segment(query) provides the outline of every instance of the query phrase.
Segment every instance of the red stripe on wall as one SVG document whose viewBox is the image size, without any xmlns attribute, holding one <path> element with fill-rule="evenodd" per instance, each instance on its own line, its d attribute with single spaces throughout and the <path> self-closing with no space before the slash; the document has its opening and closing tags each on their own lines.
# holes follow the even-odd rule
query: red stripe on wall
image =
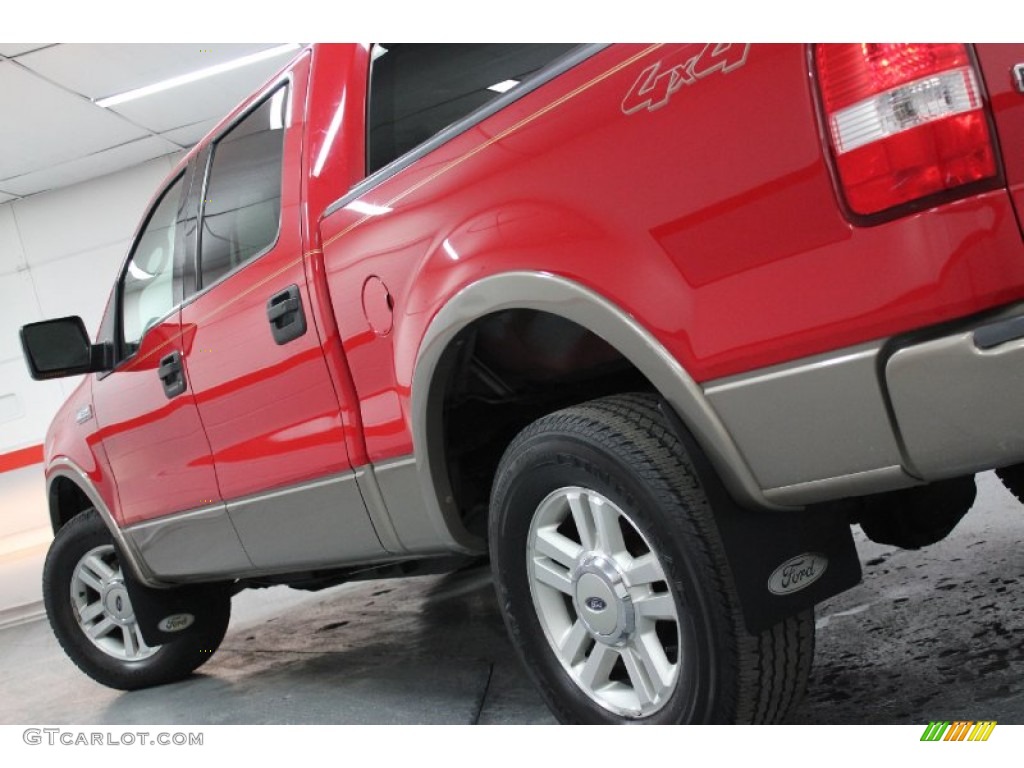
<svg viewBox="0 0 1024 768">
<path fill-rule="evenodd" d="M 4 454 L 0 454 L 0 473 L 14 470 L 43 462 L 43 445 L 37 445 Z"/>
</svg>

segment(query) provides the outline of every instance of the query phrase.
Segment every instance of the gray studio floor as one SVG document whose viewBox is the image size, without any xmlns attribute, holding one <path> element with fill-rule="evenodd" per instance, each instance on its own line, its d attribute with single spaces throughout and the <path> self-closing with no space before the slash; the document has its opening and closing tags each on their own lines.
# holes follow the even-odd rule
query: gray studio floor
<svg viewBox="0 0 1024 768">
<path fill-rule="evenodd" d="M 114 692 L 90 682 L 64 657 L 43 619 L 0 630 L 0 723 L 222 724 L 235 723 L 549 723 L 553 720 L 531 687 L 506 640 L 486 567 L 450 575 L 359 583 L 310 594 L 278 588 L 236 596 L 231 629 L 220 651 L 191 679 L 163 688 L 132 693 Z M 795 723 L 925 723 L 932 719 L 991 719 L 1003 723 L 1024 723 L 1024 535 L 1024 513 L 990 473 L 979 477 L 979 501 L 949 540 L 921 552 L 905 552 L 867 542 L 856 532 L 866 577 L 860 586 L 818 607 L 818 649 L 809 696 L 789 721 Z"/>
</svg>

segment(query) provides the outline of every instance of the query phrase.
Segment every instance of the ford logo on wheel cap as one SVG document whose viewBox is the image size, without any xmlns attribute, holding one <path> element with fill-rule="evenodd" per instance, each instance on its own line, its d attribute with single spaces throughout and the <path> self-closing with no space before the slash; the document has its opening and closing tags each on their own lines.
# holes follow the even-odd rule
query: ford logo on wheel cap
<svg viewBox="0 0 1024 768">
<path fill-rule="evenodd" d="M 599 597 L 593 596 L 588 598 L 584 601 L 587 608 L 594 612 L 600 612 L 606 609 L 607 605 L 606 601 Z"/>
</svg>

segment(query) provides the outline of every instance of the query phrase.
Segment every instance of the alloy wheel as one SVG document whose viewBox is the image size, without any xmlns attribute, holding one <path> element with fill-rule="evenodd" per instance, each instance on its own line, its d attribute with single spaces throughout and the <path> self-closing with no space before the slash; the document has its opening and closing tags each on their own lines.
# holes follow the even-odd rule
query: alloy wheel
<svg viewBox="0 0 1024 768">
<path fill-rule="evenodd" d="M 575 684 L 599 705 L 619 715 L 633 718 L 649 716 L 664 707 L 679 683 L 681 647 L 678 609 L 658 555 L 626 512 L 600 493 L 580 487 L 563 487 L 550 493 L 535 510 L 528 537 L 527 565 L 533 605 L 552 651 Z"/>
<path fill-rule="evenodd" d="M 82 556 L 74 568 L 70 584 L 70 595 L 75 617 L 82 632 L 94 646 L 109 656 L 124 661 L 139 661 L 153 656 L 160 648 L 148 646 L 144 640 L 130 600 L 116 552 L 112 545 L 103 545 L 91 549 Z"/>
</svg>

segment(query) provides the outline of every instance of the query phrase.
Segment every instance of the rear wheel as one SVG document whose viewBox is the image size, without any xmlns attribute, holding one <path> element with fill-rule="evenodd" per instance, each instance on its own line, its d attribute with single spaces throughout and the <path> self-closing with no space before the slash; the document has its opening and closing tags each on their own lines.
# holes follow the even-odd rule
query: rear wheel
<svg viewBox="0 0 1024 768">
<path fill-rule="evenodd" d="M 500 464 L 491 503 L 491 555 L 499 598 L 513 642 L 552 711 L 565 722 L 738 723 L 779 722 L 804 693 L 813 655 L 813 612 L 807 611 L 755 636 L 747 632 L 708 501 L 680 442 L 662 421 L 653 396 L 627 395 L 603 399 L 545 416 L 524 430 L 510 446 Z"/>
<path fill-rule="evenodd" d="M 213 619 L 202 636 L 192 635 L 154 647 L 147 645 L 141 633 L 125 583 L 123 567 L 109 531 L 93 509 L 74 517 L 58 531 L 44 564 L 43 583 L 44 604 L 52 629 L 69 658 L 84 672 L 98 682 L 113 688 L 128 690 L 153 686 L 181 679 L 207 661 L 223 639 L 230 617 L 230 599 L 226 594 L 209 604 Z"/>
</svg>

